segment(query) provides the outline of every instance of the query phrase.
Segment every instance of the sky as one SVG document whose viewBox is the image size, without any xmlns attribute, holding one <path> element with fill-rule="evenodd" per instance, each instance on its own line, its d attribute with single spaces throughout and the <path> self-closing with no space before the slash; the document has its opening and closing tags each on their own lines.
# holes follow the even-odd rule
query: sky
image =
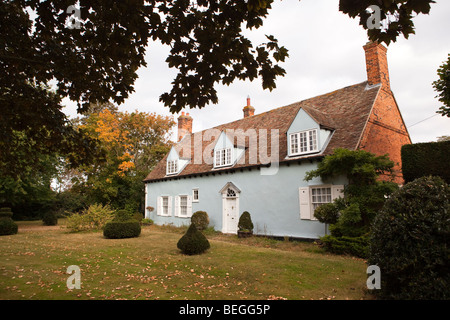
<svg viewBox="0 0 450 320">
<path fill-rule="evenodd" d="M 265 34 L 274 35 L 282 46 L 289 50 L 289 58 L 281 65 L 286 71 L 286 75 L 276 80 L 277 88 L 271 91 L 262 89 L 261 80 L 247 81 L 236 81 L 229 86 L 217 85 L 219 104 L 208 104 L 205 108 L 182 110 L 190 113 L 193 119 L 193 133 L 242 118 L 247 96 L 250 96 L 256 114 L 326 93 L 367 80 L 363 45 L 368 42 L 366 31 L 358 24 L 358 20 L 352 19 L 338 10 L 339 0 L 276 0 L 261 28 L 244 33 L 252 41 L 254 46 L 265 42 Z M 441 116 L 435 112 L 441 107 L 431 83 L 437 79 L 437 69 L 445 62 L 450 51 L 450 0 L 438 0 L 431 7 L 430 15 L 420 15 L 413 19 L 417 34 L 410 35 L 409 39 L 400 38 L 389 45 L 387 54 L 391 87 L 410 135 L 413 143 L 436 141 L 439 136 L 450 135 L 450 118 Z M 169 69 L 165 61 L 170 49 L 157 42 L 149 42 L 146 57 L 147 66 L 138 70 L 139 77 L 134 84 L 135 90 L 124 103 L 119 106 L 119 111 L 128 111 L 153 112 L 164 115 L 172 115 L 169 111 L 159 100 L 159 95 L 171 90 L 171 83 L 176 74 L 176 69 Z M 65 100 L 67 106 L 64 110 L 69 117 L 76 117 L 76 105 L 72 102 Z M 171 139 L 176 140 L 176 127 Z M 174 114 L 175 121 L 179 114 Z"/>
</svg>

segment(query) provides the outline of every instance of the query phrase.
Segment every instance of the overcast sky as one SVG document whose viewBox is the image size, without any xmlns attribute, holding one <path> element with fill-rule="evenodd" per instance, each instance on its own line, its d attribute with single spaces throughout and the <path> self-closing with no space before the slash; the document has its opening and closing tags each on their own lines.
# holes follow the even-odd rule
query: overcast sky
<svg viewBox="0 0 450 320">
<path fill-rule="evenodd" d="M 198 131 L 242 118 L 247 95 L 251 96 L 251 102 L 256 114 L 362 82 L 366 80 L 365 57 L 362 47 L 367 41 L 367 34 L 358 24 L 357 20 L 350 18 L 338 11 L 338 0 L 279 0 L 274 3 L 264 24 L 260 29 L 246 32 L 246 36 L 250 38 L 255 46 L 265 41 L 264 34 L 273 34 L 289 51 L 289 59 L 282 65 L 287 72 L 286 76 L 277 80 L 277 88 L 272 91 L 263 90 L 260 79 L 250 82 L 237 81 L 229 86 L 217 86 L 219 103 L 209 105 L 202 109 L 183 110 L 190 113 L 193 118 L 193 132 Z M 421 15 L 415 18 L 416 34 L 407 39 L 400 38 L 388 47 L 388 59 L 391 87 L 413 142 L 436 141 L 437 136 L 450 135 L 450 118 L 434 113 L 439 109 L 440 104 L 431 83 L 437 79 L 437 69 L 445 61 L 450 50 L 450 0 L 438 0 L 433 4 L 429 15 Z M 169 69 L 165 62 L 169 48 L 151 42 L 147 50 L 147 67 L 138 71 L 139 77 L 135 83 L 135 91 L 118 109 L 122 111 L 139 111 L 170 115 L 169 111 L 159 101 L 159 96 L 163 93 L 171 90 L 171 82 L 175 76 L 175 70 Z M 76 115 L 74 104 L 67 101 L 66 113 L 71 117 Z"/>
</svg>

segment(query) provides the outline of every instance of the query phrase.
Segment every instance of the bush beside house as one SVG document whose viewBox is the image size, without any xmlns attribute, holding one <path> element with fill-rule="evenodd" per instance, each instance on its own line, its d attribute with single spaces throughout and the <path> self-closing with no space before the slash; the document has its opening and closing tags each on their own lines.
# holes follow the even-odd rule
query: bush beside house
<svg viewBox="0 0 450 320">
<path fill-rule="evenodd" d="M 422 177 L 407 184 L 389 198 L 384 207 L 375 219 L 372 229 L 371 241 L 368 264 L 380 266 L 381 276 L 381 290 L 376 291 L 384 299 L 450 299 L 450 186 L 438 177 Z"/>
<path fill-rule="evenodd" d="M 332 154 L 325 157 L 316 170 L 308 172 L 304 180 L 308 181 L 319 176 L 324 182 L 332 177 L 345 176 L 349 182 L 344 189 L 344 197 L 335 199 L 332 203 L 320 206 L 315 210 L 314 215 L 320 222 L 329 224 L 330 234 L 320 238 L 320 241 L 328 251 L 339 254 L 349 254 L 364 258 L 367 257 L 369 245 L 369 235 L 372 221 L 378 212 L 383 206 L 387 196 L 393 193 L 398 187 L 393 181 L 381 181 L 377 178 L 382 174 L 391 175 L 395 163 L 389 159 L 387 155 L 378 156 L 363 150 L 354 151 L 346 149 L 338 148 Z"/>
<path fill-rule="evenodd" d="M 242 238 L 249 237 L 253 234 L 253 230 L 254 226 L 252 222 L 251 216 L 249 212 L 248 211 L 244 211 L 240 217 L 239 219 L 238 226 L 238 237 Z"/>
</svg>

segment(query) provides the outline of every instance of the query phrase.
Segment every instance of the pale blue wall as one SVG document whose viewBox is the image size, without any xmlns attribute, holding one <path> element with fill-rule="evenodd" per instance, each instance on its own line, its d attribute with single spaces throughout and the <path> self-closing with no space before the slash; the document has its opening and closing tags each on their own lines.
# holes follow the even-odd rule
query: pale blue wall
<svg viewBox="0 0 450 320">
<path fill-rule="evenodd" d="M 312 129 L 316 128 L 319 129 L 319 124 L 314 121 L 302 108 L 298 112 L 291 125 L 287 132 L 288 134 L 304 130 Z"/>
<path fill-rule="evenodd" d="M 199 188 L 199 203 L 192 203 L 192 212 L 202 210 L 208 213 L 211 225 L 217 230 L 222 231 L 222 196 L 219 192 L 227 182 L 233 182 L 241 191 L 239 199 L 239 215 L 244 211 L 250 212 L 254 226 L 254 233 L 275 236 L 288 236 L 306 238 L 317 238 L 325 234 L 325 225 L 317 221 L 301 220 L 299 210 L 299 188 L 304 186 L 321 184 L 320 179 L 308 182 L 304 181 L 305 173 L 316 168 L 316 163 L 305 162 L 294 163 L 289 166 L 281 165 L 276 175 L 261 175 L 259 170 L 253 168 L 250 172 L 246 168 L 242 173 L 239 169 L 233 173 L 225 173 L 206 176 L 150 183 L 146 184 L 146 206 L 150 206 L 155 208 L 153 212 L 146 212 L 146 217 L 150 218 L 159 225 L 172 223 L 177 226 L 190 224 L 190 218 L 173 217 L 173 208 L 171 217 L 161 217 L 156 214 L 157 209 L 156 200 L 158 196 L 165 195 L 175 196 L 181 194 L 187 194 L 192 195 L 192 189 Z M 344 179 L 334 180 L 332 184 L 345 184 Z"/>
<path fill-rule="evenodd" d="M 168 161 L 176 160 L 179 159 L 179 156 L 177 152 L 174 147 L 172 147 L 167 158 Z"/>
</svg>

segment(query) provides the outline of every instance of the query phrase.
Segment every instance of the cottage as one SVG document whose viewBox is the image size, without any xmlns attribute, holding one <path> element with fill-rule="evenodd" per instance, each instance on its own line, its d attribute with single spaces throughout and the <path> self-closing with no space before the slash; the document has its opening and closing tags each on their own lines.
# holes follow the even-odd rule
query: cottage
<svg viewBox="0 0 450 320">
<path fill-rule="evenodd" d="M 211 225 L 225 233 L 236 233 L 239 216 L 244 211 L 250 211 L 256 234 L 316 239 L 326 233 L 326 226 L 315 219 L 313 213 L 315 208 L 340 196 L 347 180 L 342 176 L 331 181 L 322 181 L 318 178 L 307 183 L 304 179 L 306 172 L 317 168 L 317 164 L 336 148 L 361 149 L 377 154 L 387 154 L 397 163 L 394 177 L 397 182 L 402 182 L 400 149 L 402 145 L 412 143 L 390 87 L 386 53 L 387 49 L 383 45 L 370 42 L 364 46 L 366 61 L 367 81 L 256 115 L 249 97 L 243 111 L 244 115 L 242 119 L 192 134 L 192 116 L 183 113 L 178 119 L 178 142 L 145 179 L 146 217 L 153 219 L 156 224 L 188 225 L 193 211 L 202 210 L 208 213 Z"/>
</svg>

